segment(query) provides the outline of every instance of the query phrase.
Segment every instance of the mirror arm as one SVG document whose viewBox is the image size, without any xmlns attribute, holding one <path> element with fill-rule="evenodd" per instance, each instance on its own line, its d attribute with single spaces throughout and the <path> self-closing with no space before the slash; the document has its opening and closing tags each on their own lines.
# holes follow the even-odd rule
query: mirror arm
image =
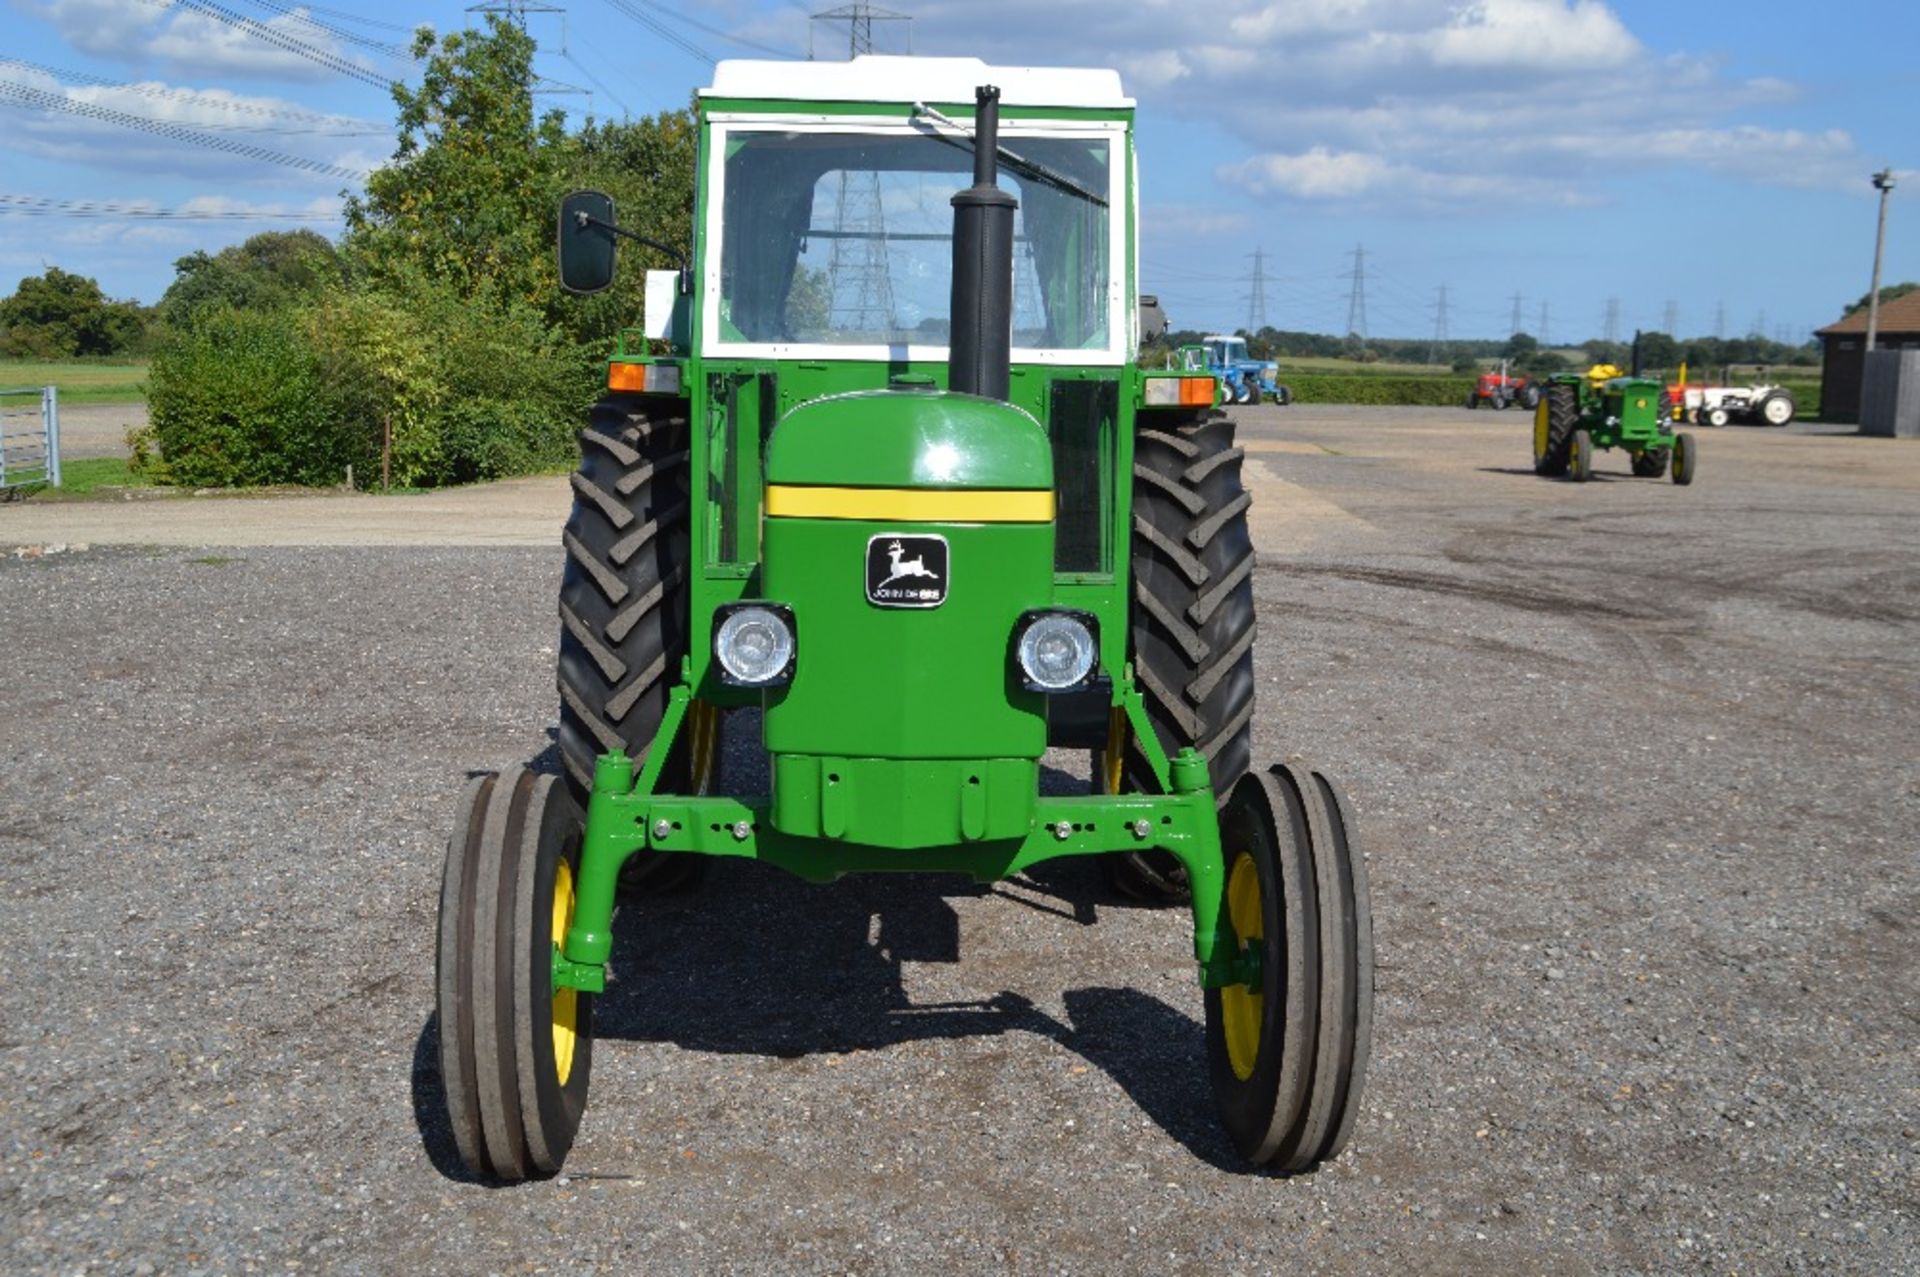
<svg viewBox="0 0 1920 1277">
<path fill-rule="evenodd" d="M 656 249 L 667 254 L 677 260 L 680 277 L 680 290 L 682 294 L 691 294 L 691 272 L 686 254 L 679 248 L 637 233 L 601 219 L 593 217 L 584 211 L 575 211 L 574 216 L 576 226 L 581 229 L 591 226 L 597 226 L 617 235 Z"/>
</svg>

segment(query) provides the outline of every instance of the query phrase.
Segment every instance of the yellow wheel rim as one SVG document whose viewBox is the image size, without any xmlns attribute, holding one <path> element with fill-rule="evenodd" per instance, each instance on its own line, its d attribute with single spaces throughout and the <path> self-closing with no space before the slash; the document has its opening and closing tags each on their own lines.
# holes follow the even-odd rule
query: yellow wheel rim
<svg viewBox="0 0 1920 1277">
<path fill-rule="evenodd" d="M 1238 1080 L 1245 1081 L 1252 1077 L 1258 1060 L 1264 1016 L 1264 993 L 1237 983 L 1220 989 L 1221 1015 L 1229 1064 Z M 1259 874 L 1253 858 L 1244 852 L 1238 854 L 1229 873 L 1226 896 L 1227 911 L 1233 934 L 1239 942 L 1261 943 L 1265 932 Z"/>
<path fill-rule="evenodd" d="M 564 1086 L 570 1075 L 577 1039 L 578 992 L 569 986 L 554 991 L 551 999 L 553 1051 L 558 1082 Z M 562 944 L 575 912 L 576 895 L 572 870 L 568 861 L 562 859 L 557 863 L 552 906 L 550 944 Z"/>
<path fill-rule="evenodd" d="M 696 700 L 689 704 L 686 728 L 689 734 L 689 762 L 691 790 L 693 794 L 709 794 L 717 770 L 719 737 L 720 713 L 718 707 Z"/>
<path fill-rule="evenodd" d="M 1118 794 L 1122 783 L 1127 735 L 1127 721 L 1125 712 L 1116 706 L 1111 712 L 1107 741 L 1103 758 L 1104 768 L 1105 794 Z"/>
<path fill-rule="evenodd" d="M 1549 428 L 1548 400 L 1543 396 L 1536 405 L 1533 440 L 1534 457 L 1537 461 L 1545 458 L 1548 446 Z"/>
</svg>

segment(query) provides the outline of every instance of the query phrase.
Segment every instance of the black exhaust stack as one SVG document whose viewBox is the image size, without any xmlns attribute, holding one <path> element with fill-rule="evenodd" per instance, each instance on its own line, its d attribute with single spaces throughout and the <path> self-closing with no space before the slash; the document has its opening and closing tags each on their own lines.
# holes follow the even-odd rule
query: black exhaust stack
<svg viewBox="0 0 1920 1277">
<path fill-rule="evenodd" d="M 1013 225 L 1017 198 L 997 187 L 999 88 L 992 86 L 977 87 L 974 147 L 974 186 L 953 196 L 954 220 L 949 386 L 952 390 L 1003 400 L 1008 399 L 1012 309 Z"/>
</svg>

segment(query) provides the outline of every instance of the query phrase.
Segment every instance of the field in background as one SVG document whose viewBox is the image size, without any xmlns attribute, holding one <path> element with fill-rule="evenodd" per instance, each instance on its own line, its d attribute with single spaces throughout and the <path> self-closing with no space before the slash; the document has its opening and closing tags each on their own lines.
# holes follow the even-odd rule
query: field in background
<svg viewBox="0 0 1920 1277">
<path fill-rule="evenodd" d="M 144 401 L 148 371 L 147 361 L 44 361 L 0 359 L 0 388 L 38 387 L 50 384 L 57 386 L 61 403 L 115 403 Z"/>
</svg>

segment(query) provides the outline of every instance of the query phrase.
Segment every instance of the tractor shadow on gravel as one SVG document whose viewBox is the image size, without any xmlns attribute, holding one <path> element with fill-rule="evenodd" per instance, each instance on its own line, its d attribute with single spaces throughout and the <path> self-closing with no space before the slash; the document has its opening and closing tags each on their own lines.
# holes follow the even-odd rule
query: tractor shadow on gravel
<svg viewBox="0 0 1920 1277">
<path fill-rule="evenodd" d="M 883 1049 L 904 1042 L 1030 1033 L 1059 1043 L 1117 1082 L 1145 1116 L 1199 1159 L 1222 1170 L 1245 1171 L 1221 1134 L 1208 1089 L 1203 1026 L 1150 994 L 1126 987 L 1079 987 L 1065 992 L 1063 1021 L 1012 990 L 955 1002 L 913 1002 L 905 990 L 902 964 L 960 962 L 960 919 L 950 899 L 993 893 L 1054 916 L 1090 923 L 1095 906 L 1109 898 L 1099 865 L 1062 863 L 1039 879 L 1021 878 L 989 888 L 947 875 L 852 876 L 827 886 L 809 885 L 768 866 L 725 862 L 710 867 L 704 886 L 691 893 L 625 901 L 616 917 L 610 986 L 594 1003 L 595 1037 L 602 1041 L 669 1042 L 691 1051 L 787 1058 Z M 416 1040 L 412 1063 L 413 1114 L 432 1166 L 451 1181 L 474 1182 L 461 1163 L 448 1123 L 438 1073 L 437 1021 L 430 1015 Z M 610 1105 L 625 1102 L 610 1090 L 595 1102 Z"/>
<path fill-rule="evenodd" d="M 622 899 L 615 920 L 608 989 L 594 1001 L 594 1033 L 599 1041 L 669 1042 L 691 1051 L 784 1058 L 884 1049 L 905 1042 L 1029 1033 L 1057 1042 L 1115 1081 L 1150 1120 L 1202 1161 L 1229 1172 L 1247 1172 L 1222 1134 L 1208 1087 L 1204 1027 L 1169 1004 L 1134 988 L 1098 986 L 1066 990 L 1064 1022 L 1012 990 L 955 1002 L 914 1003 L 906 990 L 902 963 L 960 963 L 961 924 L 951 899 L 990 896 L 1081 926 L 1095 925 L 1100 907 L 1138 907 L 1112 893 L 1104 867 L 1091 860 L 1045 861 L 1014 879 L 983 886 L 957 875 L 858 875 L 825 886 L 806 883 L 770 866 L 728 860 L 711 863 L 701 887 L 685 893 Z M 412 1062 L 412 1109 L 429 1160 L 446 1179 L 472 1183 L 455 1146 L 439 1078 L 437 1017 L 429 1015 L 417 1037 Z M 756 714 L 748 710 L 729 723 L 721 746 L 724 791 L 764 794 L 767 782 Z M 1042 793 L 1086 793 L 1088 777 L 1043 764 Z M 553 744 L 524 765 L 541 774 L 560 772 L 559 748 Z M 622 1104 L 611 1088 L 593 1103 Z"/>
</svg>

